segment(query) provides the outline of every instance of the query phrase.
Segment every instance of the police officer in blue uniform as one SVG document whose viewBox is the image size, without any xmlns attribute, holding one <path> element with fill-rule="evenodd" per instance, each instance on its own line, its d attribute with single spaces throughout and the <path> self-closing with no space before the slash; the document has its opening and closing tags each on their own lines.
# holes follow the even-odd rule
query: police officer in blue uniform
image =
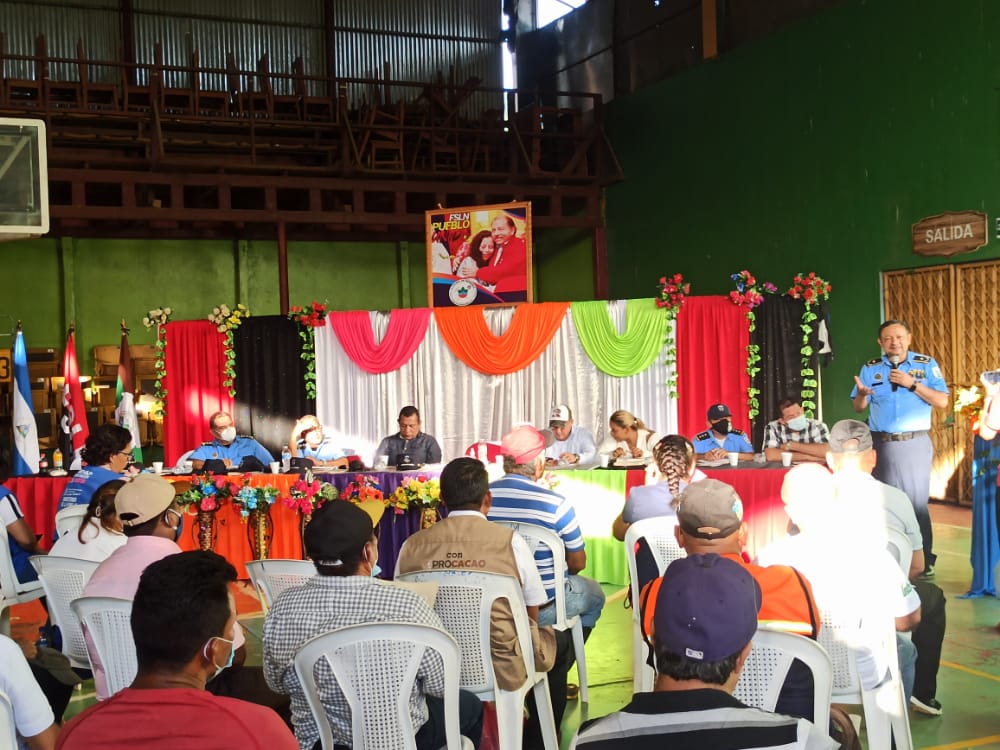
<svg viewBox="0 0 1000 750">
<path fill-rule="evenodd" d="M 859 413 L 870 407 L 868 422 L 874 441 L 878 461 L 873 473 L 876 478 L 905 492 L 912 502 L 923 539 L 925 562 L 924 576 L 931 577 L 936 556 L 932 553 L 933 535 L 928 506 L 933 447 L 929 433 L 933 407 L 944 408 L 949 404 L 949 392 L 938 363 L 930 356 L 909 351 L 911 332 L 908 324 L 901 320 L 887 320 L 879 328 L 878 342 L 884 354 L 865 363 L 855 381 L 855 386 L 851 394 L 855 411 Z"/>
<path fill-rule="evenodd" d="M 692 441 L 695 452 L 699 458 L 710 460 L 717 460 L 726 459 L 729 452 L 739 452 L 741 459 L 753 459 L 753 448 L 751 442 L 743 431 L 732 427 L 731 414 L 729 407 L 720 403 L 711 406 L 706 414 L 710 429 L 696 435 Z"/>
<path fill-rule="evenodd" d="M 209 427 L 214 439 L 199 446 L 190 457 L 194 471 L 200 471 L 207 460 L 214 459 L 221 460 L 227 468 L 238 468 L 245 457 L 252 456 L 258 460 L 265 469 L 275 459 L 258 441 L 250 437 L 237 435 L 233 418 L 226 412 L 217 412 L 209 418 Z"/>
</svg>

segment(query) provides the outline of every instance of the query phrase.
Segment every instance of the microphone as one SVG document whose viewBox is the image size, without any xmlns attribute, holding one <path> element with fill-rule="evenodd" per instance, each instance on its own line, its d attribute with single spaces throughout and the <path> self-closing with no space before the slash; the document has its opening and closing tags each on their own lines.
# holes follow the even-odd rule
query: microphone
<svg viewBox="0 0 1000 750">
<path fill-rule="evenodd" d="M 893 355 L 889 357 L 889 359 L 891 365 L 891 369 L 894 370 L 898 368 L 900 361 L 899 355 Z M 894 382 L 890 385 L 892 386 L 892 391 L 896 392 L 898 388 L 898 384 Z"/>
</svg>

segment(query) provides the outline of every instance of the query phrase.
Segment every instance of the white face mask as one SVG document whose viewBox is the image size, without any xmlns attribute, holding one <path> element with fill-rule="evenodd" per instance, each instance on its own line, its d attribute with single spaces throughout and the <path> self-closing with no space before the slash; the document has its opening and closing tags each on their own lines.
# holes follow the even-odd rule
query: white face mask
<svg viewBox="0 0 1000 750">
<path fill-rule="evenodd" d="M 787 426 L 792 430 L 797 432 L 805 430 L 808 425 L 808 419 L 803 415 L 791 419 L 786 422 Z"/>
<path fill-rule="evenodd" d="M 234 441 L 237 435 L 235 427 L 229 426 L 222 430 L 219 434 L 219 439 L 224 442 L 229 443 Z"/>
<path fill-rule="evenodd" d="M 225 669 L 232 666 L 234 659 L 235 650 L 234 645 L 236 641 L 217 636 L 206 642 L 203 648 L 203 654 L 206 659 L 210 659 L 208 652 L 208 647 L 212 640 L 216 640 L 223 641 L 230 644 L 230 651 L 229 656 L 225 664 L 220 665 L 213 661 L 212 663 L 217 669 L 210 680 L 219 675 Z"/>
</svg>

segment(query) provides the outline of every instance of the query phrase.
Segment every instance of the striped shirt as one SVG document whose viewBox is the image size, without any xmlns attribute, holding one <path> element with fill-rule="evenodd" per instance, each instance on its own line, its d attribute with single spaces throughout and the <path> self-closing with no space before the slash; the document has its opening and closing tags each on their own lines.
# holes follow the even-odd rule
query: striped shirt
<svg viewBox="0 0 1000 750">
<path fill-rule="evenodd" d="M 721 689 L 696 689 L 683 691 L 666 691 L 635 694 L 631 702 L 621 710 L 600 719 L 584 723 L 569 747 L 590 750 L 704 750 L 708 748 L 724 748 L 728 750 L 833 750 L 838 744 L 807 720 L 767 712 L 746 706 Z"/>
<path fill-rule="evenodd" d="M 489 520 L 529 523 L 545 527 L 561 537 L 567 552 L 584 550 L 584 543 L 574 509 L 568 500 L 554 491 L 542 487 L 526 476 L 515 474 L 508 474 L 490 485 L 492 501 L 488 516 Z M 549 602 L 554 598 L 555 592 L 553 558 L 551 552 L 542 544 L 535 550 L 535 559 Z"/>
</svg>

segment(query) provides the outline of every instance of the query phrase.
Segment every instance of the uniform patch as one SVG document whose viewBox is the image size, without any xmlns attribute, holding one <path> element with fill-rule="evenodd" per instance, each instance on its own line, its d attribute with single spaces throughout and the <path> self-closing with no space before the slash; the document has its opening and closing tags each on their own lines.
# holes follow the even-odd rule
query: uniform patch
<svg viewBox="0 0 1000 750">
<path fill-rule="evenodd" d="M 928 363 L 932 360 L 929 356 L 920 354 L 913 354 L 912 357 L 914 362 Z"/>
<path fill-rule="evenodd" d="M 874 358 L 866 362 L 866 365 L 871 366 L 876 365 L 882 363 L 882 359 L 880 357 L 878 358 Z"/>
<path fill-rule="evenodd" d="M 883 376 L 882 373 L 877 373 L 874 375 L 874 379 L 878 381 L 882 380 Z"/>
<path fill-rule="evenodd" d="M 709 438 L 709 431 L 705 431 L 695 436 L 696 441 L 697 440 L 704 440 Z"/>
<path fill-rule="evenodd" d="M 737 428 L 734 428 L 730 430 L 730 434 L 734 434 L 742 436 L 745 436 L 745 432 Z"/>
</svg>

